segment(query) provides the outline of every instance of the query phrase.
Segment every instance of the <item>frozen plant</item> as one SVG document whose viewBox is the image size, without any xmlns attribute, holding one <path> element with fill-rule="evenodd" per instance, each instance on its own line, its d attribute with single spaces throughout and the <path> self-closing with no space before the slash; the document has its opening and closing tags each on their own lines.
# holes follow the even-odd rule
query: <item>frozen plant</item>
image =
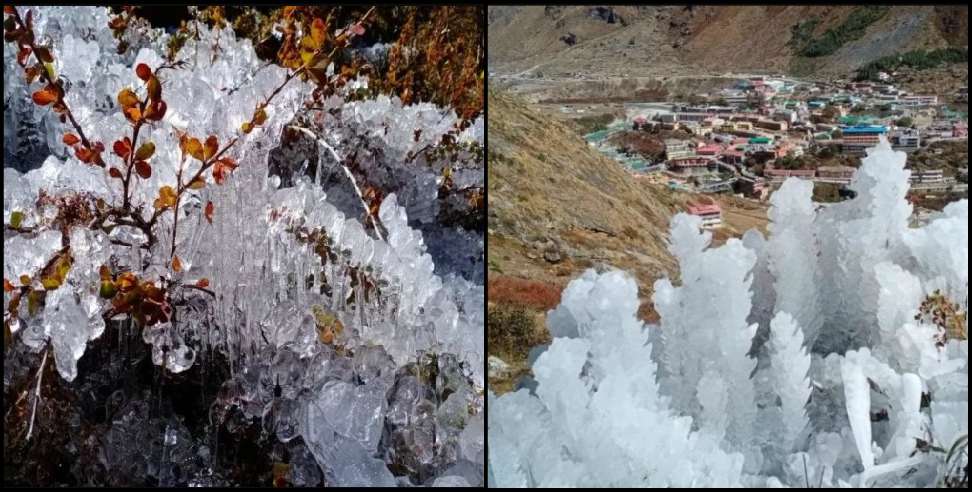
<svg viewBox="0 0 972 492">
<path fill-rule="evenodd" d="M 392 455 L 377 444 L 392 408 L 386 399 L 396 379 L 428 357 L 438 361 L 441 380 L 423 380 L 413 405 L 401 410 L 410 424 L 430 408 L 443 418 L 428 420 L 438 441 L 408 445 L 397 453 L 432 453 L 408 479 L 463 476 L 471 484 L 478 478 L 449 468 L 464 464 L 476 470 L 475 441 L 483 429 L 465 424 L 481 410 L 485 359 L 482 273 L 482 235 L 435 227 L 434 198 L 443 184 L 442 170 L 448 166 L 455 186 L 482 187 L 482 120 L 459 132 L 454 111 L 429 104 L 404 105 L 396 97 L 344 103 L 350 92 L 367 81 L 330 72 L 327 82 L 339 87 L 325 102 L 300 75 L 332 58 L 364 32 L 374 8 L 338 34 L 320 18 L 303 38 L 304 64 L 292 70 L 259 62 L 248 39 L 237 39 L 230 26 L 200 27 L 178 52 L 168 50 L 172 34 L 132 24 L 119 41 L 105 31 L 110 19 L 106 8 L 5 8 L 5 139 L 44 157 L 37 162 L 18 162 L 27 152 L 5 154 L 4 184 L 4 271 L 5 329 L 42 357 L 40 375 L 49 359 L 67 382 L 78 377 L 78 361 L 109 326 L 139 330 L 155 364 L 174 374 L 184 371 L 216 351 L 227 360 L 234 378 L 243 374 L 243 394 L 230 400 L 249 417 L 262 419 L 284 442 L 301 434 L 331 484 L 389 483 Z M 331 161 L 314 176 L 299 175 L 285 187 L 268 166 L 270 152 L 280 147 L 285 126 L 304 121 L 334 120 L 308 129 Z M 370 353 L 350 380 L 293 382 L 277 397 L 268 377 L 326 370 Z M 450 166 L 446 157 L 416 157 L 418 144 L 436 150 L 448 133 L 468 146 Z M 435 232 L 434 240 L 464 246 L 466 264 L 443 254 L 431 255 L 422 230 Z M 340 187 L 355 189 L 354 209 L 341 197 Z M 429 387 L 450 387 L 449 396 L 424 396 Z M 325 106 L 343 107 L 349 113 L 335 120 Z M 124 14 L 110 21 L 115 29 L 132 20 Z M 339 177 L 335 182 L 320 179 L 326 170 Z M 368 140 L 368 153 L 358 151 L 363 138 Z M 382 381 L 364 381 L 376 370 Z M 407 209 L 422 217 L 413 222 Z M 363 476 L 358 464 L 373 471 Z"/>
<path fill-rule="evenodd" d="M 553 344 L 532 364 L 537 386 L 489 398 L 490 483 L 500 486 L 586 485 L 663 486 L 930 486 L 955 482 L 968 458 L 960 452 L 968 434 L 968 201 L 953 202 L 925 226 L 909 227 L 905 157 L 883 140 L 869 152 L 851 184 L 857 198 L 820 208 L 811 203 L 811 185 L 791 178 L 773 195 L 768 238 L 752 231 L 717 248 L 709 247 L 710 233 L 699 231 L 699 219 L 681 213 L 672 218 L 670 250 L 681 266 L 678 285 L 667 279 L 656 281 L 653 299 L 661 324 L 647 326 L 635 318 L 638 303 L 636 283 L 622 272 L 587 272 L 567 285 L 560 304 L 547 317 Z"/>
</svg>

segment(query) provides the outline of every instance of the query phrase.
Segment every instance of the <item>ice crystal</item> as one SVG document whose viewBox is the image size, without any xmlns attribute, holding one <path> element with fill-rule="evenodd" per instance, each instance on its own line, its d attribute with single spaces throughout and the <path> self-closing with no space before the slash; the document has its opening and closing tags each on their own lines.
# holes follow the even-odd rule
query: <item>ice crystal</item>
<svg viewBox="0 0 972 492">
<path fill-rule="evenodd" d="M 852 183 L 857 198 L 820 208 L 811 203 L 811 184 L 790 179 L 773 195 L 768 238 L 754 231 L 713 249 L 697 218 L 681 214 L 672 218 L 670 250 L 680 264 L 679 284 L 665 278 L 655 283 L 653 302 L 662 319 L 657 327 L 637 321 L 638 296 L 635 282 L 623 272 L 587 273 L 571 282 L 546 320 L 554 342 L 532 363 L 535 381 L 519 383 L 517 392 L 489 397 L 489 484 L 500 486 L 584 485 L 843 486 L 935 486 L 944 472 L 944 452 L 968 432 L 968 341 L 958 330 L 967 329 L 968 201 L 954 202 L 925 226 L 909 229 L 905 156 L 883 140 L 865 158 Z M 939 311 L 935 320 L 922 314 L 931 298 L 945 299 L 957 307 L 952 319 Z"/>
</svg>

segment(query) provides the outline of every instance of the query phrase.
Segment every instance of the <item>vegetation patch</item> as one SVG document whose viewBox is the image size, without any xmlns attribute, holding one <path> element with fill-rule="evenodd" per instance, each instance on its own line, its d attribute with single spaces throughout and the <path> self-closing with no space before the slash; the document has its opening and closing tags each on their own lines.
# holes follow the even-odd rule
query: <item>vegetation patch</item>
<svg viewBox="0 0 972 492">
<path fill-rule="evenodd" d="M 968 50 L 957 48 L 946 48 L 933 50 L 915 50 L 900 54 L 883 57 L 868 63 L 859 68 L 856 72 L 855 80 L 861 81 L 866 80 L 878 80 L 879 72 L 889 72 L 906 67 L 918 70 L 925 70 L 948 64 L 968 62 Z"/>
<path fill-rule="evenodd" d="M 845 43 L 862 38 L 868 27 L 886 15 L 890 8 L 886 6 L 864 6 L 856 9 L 839 25 L 826 31 L 819 37 L 813 37 L 812 33 L 819 23 L 818 19 L 811 19 L 798 24 L 793 27 L 790 45 L 798 55 L 812 58 L 830 55 L 840 49 Z"/>
</svg>

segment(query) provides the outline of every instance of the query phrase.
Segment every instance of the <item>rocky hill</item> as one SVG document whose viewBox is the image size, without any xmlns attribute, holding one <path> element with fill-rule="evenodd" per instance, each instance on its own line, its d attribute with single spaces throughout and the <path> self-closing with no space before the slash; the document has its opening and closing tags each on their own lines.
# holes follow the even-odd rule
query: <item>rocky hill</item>
<svg viewBox="0 0 972 492">
<path fill-rule="evenodd" d="M 530 77 L 578 78 L 645 77 L 773 71 L 802 75 L 847 75 L 859 66 L 877 58 L 916 49 L 968 47 L 968 6 L 896 6 L 888 7 L 819 5 L 781 6 L 625 6 L 616 7 L 564 6 L 490 7 L 488 13 L 489 70 L 494 73 Z"/>
</svg>

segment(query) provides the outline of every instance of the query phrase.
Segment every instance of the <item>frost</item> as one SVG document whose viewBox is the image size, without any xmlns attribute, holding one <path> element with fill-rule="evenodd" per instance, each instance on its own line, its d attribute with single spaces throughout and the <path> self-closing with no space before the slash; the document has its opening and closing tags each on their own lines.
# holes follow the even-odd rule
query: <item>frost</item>
<svg viewBox="0 0 972 492">
<path fill-rule="evenodd" d="M 811 203 L 811 185 L 791 178 L 773 195 L 768 237 L 752 231 L 715 249 L 696 217 L 679 214 L 672 219 L 669 249 L 681 265 L 677 282 L 666 278 L 656 281 L 652 301 L 661 318 L 659 325 L 644 325 L 634 317 L 639 304 L 635 282 L 623 272 L 587 272 L 571 282 L 546 320 L 554 342 L 532 361 L 535 384 L 501 396 L 489 395 L 489 484 L 499 486 L 696 486 L 803 487 L 936 486 L 944 472 L 944 456 L 929 447 L 947 449 L 968 431 L 968 341 L 955 330 L 967 329 L 968 201 L 954 202 L 924 227 L 908 227 L 911 208 L 905 199 L 909 172 L 904 169 L 905 156 L 882 141 L 867 156 L 852 183 L 858 198 L 820 208 Z M 956 315 L 926 315 L 930 298 L 956 304 Z"/>
</svg>

